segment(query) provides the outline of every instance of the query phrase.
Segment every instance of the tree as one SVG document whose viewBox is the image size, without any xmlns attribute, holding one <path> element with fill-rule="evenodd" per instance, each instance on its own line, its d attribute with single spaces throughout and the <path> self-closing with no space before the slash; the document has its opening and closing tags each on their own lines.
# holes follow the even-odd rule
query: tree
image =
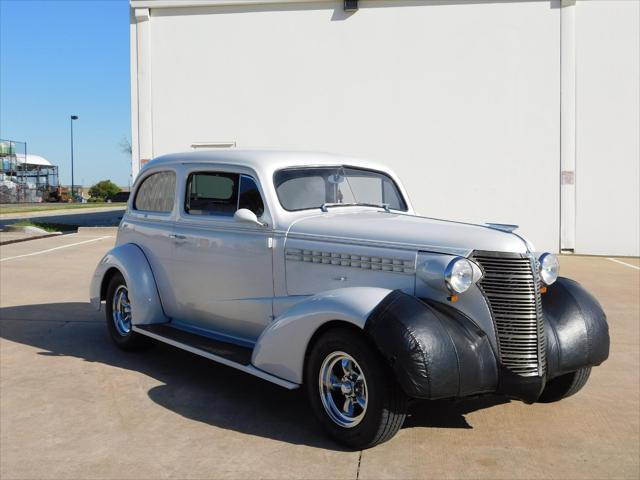
<svg viewBox="0 0 640 480">
<path fill-rule="evenodd" d="M 132 145 L 128 138 L 125 135 L 121 140 L 119 145 L 121 152 L 127 156 L 129 164 L 129 187 L 131 186 L 132 180 Z"/>
<path fill-rule="evenodd" d="M 130 156 L 131 156 L 132 152 L 132 147 L 131 143 L 127 137 L 123 137 L 120 142 L 119 145 L 121 152 Z"/>
<path fill-rule="evenodd" d="M 104 180 L 95 184 L 90 188 L 89 193 L 92 198 L 96 198 L 105 199 L 114 195 L 119 192 L 120 192 L 120 188 L 110 180 Z"/>
</svg>

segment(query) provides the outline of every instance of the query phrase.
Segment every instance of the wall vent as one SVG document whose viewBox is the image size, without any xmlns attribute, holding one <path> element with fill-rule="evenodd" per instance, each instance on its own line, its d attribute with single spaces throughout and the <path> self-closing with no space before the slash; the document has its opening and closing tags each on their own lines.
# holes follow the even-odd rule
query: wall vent
<svg viewBox="0 0 640 480">
<path fill-rule="evenodd" d="M 208 149 L 231 148 L 236 148 L 236 141 L 230 141 L 228 142 L 202 142 L 192 143 L 191 148 L 195 150 L 202 149 Z"/>
</svg>

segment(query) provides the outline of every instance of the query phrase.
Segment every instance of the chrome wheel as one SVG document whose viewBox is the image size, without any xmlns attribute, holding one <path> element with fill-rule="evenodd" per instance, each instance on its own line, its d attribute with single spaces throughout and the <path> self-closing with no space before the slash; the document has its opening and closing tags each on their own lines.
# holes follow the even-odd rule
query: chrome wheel
<svg viewBox="0 0 640 480">
<path fill-rule="evenodd" d="M 118 333 L 122 336 L 128 335 L 131 331 L 131 308 L 128 296 L 128 288 L 124 285 L 119 285 L 115 290 L 112 301 L 112 316 L 115 327 Z"/>
<path fill-rule="evenodd" d="M 355 359 L 345 352 L 338 351 L 330 354 L 324 359 L 319 372 L 319 391 L 322 403 L 326 412 L 333 422 L 344 428 L 352 428 L 359 424 L 364 418 L 367 408 L 367 386 L 364 374 Z"/>
</svg>

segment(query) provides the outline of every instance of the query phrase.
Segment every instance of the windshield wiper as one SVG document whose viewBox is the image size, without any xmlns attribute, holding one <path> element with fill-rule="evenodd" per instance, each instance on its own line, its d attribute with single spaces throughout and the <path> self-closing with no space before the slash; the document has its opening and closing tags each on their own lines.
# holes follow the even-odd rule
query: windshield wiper
<svg viewBox="0 0 640 480">
<path fill-rule="evenodd" d="M 320 208 L 324 212 L 328 212 L 328 207 L 334 207 L 357 206 L 361 206 L 379 208 L 383 208 L 386 212 L 390 212 L 390 205 L 386 203 L 381 204 L 367 203 L 353 202 L 351 203 L 323 203 Z"/>
</svg>

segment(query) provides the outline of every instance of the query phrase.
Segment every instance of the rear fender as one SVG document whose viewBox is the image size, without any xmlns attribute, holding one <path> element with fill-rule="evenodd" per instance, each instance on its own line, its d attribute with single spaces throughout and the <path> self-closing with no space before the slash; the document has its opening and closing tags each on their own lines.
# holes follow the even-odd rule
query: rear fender
<svg viewBox="0 0 640 480">
<path fill-rule="evenodd" d="M 102 259 L 97 266 L 91 281 L 90 290 L 90 302 L 99 311 L 101 304 L 101 300 L 104 300 L 103 293 L 106 288 L 105 282 L 109 273 L 114 269 L 118 271 L 123 275 L 128 287 L 132 311 L 132 321 L 135 325 L 159 323 L 164 323 L 169 321 L 163 311 L 154 276 L 148 261 L 142 250 L 136 244 L 128 243 L 112 248 Z"/>
<path fill-rule="evenodd" d="M 383 288 L 353 287 L 327 291 L 310 297 L 296 304 L 274 320 L 263 332 L 258 339 L 252 355 L 252 364 L 257 368 L 284 379 L 299 384 L 303 383 L 305 355 L 310 341 L 314 334 L 322 325 L 332 321 L 342 321 L 363 329 L 370 314 L 391 291 Z"/>
</svg>

